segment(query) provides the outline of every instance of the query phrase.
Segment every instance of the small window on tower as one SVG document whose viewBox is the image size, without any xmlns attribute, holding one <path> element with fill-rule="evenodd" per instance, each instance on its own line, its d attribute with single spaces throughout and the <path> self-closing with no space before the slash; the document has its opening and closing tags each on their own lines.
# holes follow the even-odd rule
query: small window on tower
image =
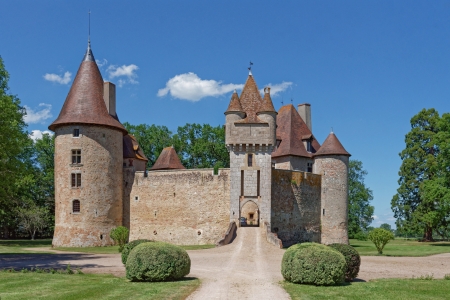
<svg viewBox="0 0 450 300">
<path fill-rule="evenodd" d="M 253 163 L 253 154 L 248 154 L 248 167 L 252 167 Z"/>
<path fill-rule="evenodd" d="M 71 184 L 72 188 L 77 188 L 81 187 L 81 173 L 72 173 L 71 176 Z"/>
<path fill-rule="evenodd" d="M 72 164 L 80 164 L 81 162 L 81 150 L 77 149 L 79 150 L 72 150 Z"/>
<path fill-rule="evenodd" d="M 312 152 L 311 140 L 308 140 L 306 143 L 307 150 L 308 152 Z"/>
<path fill-rule="evenodd" d="M 78 200 L 73 200 L 72 205 L 72 212 L 75 213 L 80 213 L 80 201 Z"/>
<path fill-rule="evenodd" d="M 312 172 L 313 168 L 313 164 L 311 163 L 307 163 L 307 172 L 313 173 Z"/>
<path fill-rule="evenodd" d="M 79 137 L 79 129 L 74 129 L 73 132 L 73 137 Z"/>
</svg>

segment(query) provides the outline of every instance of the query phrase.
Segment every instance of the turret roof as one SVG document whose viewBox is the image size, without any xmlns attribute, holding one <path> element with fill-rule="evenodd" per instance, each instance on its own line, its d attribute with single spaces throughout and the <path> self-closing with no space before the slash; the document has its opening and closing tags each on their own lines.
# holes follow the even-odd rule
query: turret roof
<svg viewBox="0 0 450 300">
<path fill-rule="evenodd" d="M 326 139 L 320 148 L 314 155 L 315 156 L 328 155 L 342 155 L 351 156 L 351 154 L 347 152 L 333 132 L 331 132 Z"/>
<path fill-rule="evenodd" d="M 184 169 L 186 168 L 182 165 L 180 160 L 175 150 L 172 145 L 172 147 L 167 147 L 163 149 L 157 160 L 153 166 L 152 166 L 151 170 L 157 170 L 178 169 Z"/>
<path fill-rule="evenodd" d="M 87 124 L 107 126 L 120 130 L 124 135 L 128 133 L 119 121 L 111 116 L 108 112 L 103 97 L 103 80 L 95 60 L 89 42 L 88 48 L 69 92 L 60 113 L 58 117 L 48 128 L 53 131 L 59 126 L 70 124 Z"/>
<path fill-rule="evenodd" d="M 273 103 L 270 96 L 270 87 L 266 87 L 265 90 L 264 99 L 263 97 L 262 103 L 258 111 L 258 113 L 265 112 L 275 112 L 276 114 L 276 111 L 273 105 Z"/>
<path fill-rule="evenodd" d="M 243 120 L 235 122 L 237 123 L 266 123 L 259 119 L 256 114 L 259 110 L 262 103 L 262 99 L 256 83 L 252 75 L 250 73 L 242 91 L 240 98 L 240 102 L 243 110 L 246 114 L 246 118 Z"/>
<path fill-rule="evenodd" d="M 314 152 L 316 152 L 320 147 L 320 145 L 314 137 L 308 127 L 292 104 L 281 107 L 277 116 L 277 132 L 276 130 L 277 139 L 281 139 L 281 142 L 276 151 L 272 153 L 272 157 L 278 157 L 290 155 L 306 157 L 312 157 Z M 306 139 L 311 139 L 312 153 L 307 152 L 302 140 Z"/>
<path fill-rule="evenodd" d="M 232 95 L 228 108 L 225 113 L 232 112 L 243 112 L 243 110 L 240 102 L 239 97 L 236 91 L 236 89 Z"/>
<path fill-rule="evenodd" d="M 132 158 L 141 160 L 148 161 L 148 160 L 138 142 L 134 136 L 130 134 L 126 134 L 128 135 L 123 136 L 123 158 Z"/>
</svg>

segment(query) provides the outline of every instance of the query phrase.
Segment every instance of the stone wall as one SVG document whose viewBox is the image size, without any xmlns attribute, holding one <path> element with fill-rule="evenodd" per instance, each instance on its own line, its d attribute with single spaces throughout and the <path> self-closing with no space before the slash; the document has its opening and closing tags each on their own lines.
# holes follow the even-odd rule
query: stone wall
<svg viewBox="0 0 450 300">
<path fill-rule="evenodd" d="M 277 169 L 292 170 L 298 171 L 307 172 L 308 163 L 313 163 L 313 159 L 305 157 L 293 156 L 281 156 L 283 157 L 279 157 L 273 158 L 273 163 L 274 161 L 276 170 Z"/>
<path fill-rule="evenodd" d="M 55 230 L 52 245 L 58 247 L 104 246 L 113 244 L 109 234 L 112 228 L 122 225 L 122 166 L 123 154 L 122 133 L 118 130 L 100 126 L 69 125 L 58 127 L 55 132 Z M 71 173 L 81 174 L 81 187 L 72 187 L 71 180 Z M 81 150 L 81 164 L 72 164 L 72 155 L 71 150 Z M 72 212 L 72 204 L 74 200 L 80 200 L 80 212 Z M 73 137 L 73 131 L 76 127 L 80 132 L 79 137 Z"/>
<path fill-rule="evenodd" d="M 287 247 L 293 244 L 301 242 L 320 242 L 320 236 L 321 184 L 321 176 L 314 174 L 303 172 L 273 169 L 272 172 L 272 200 L 271 231 L 277 233 L 279 239 L 283 242 L 283 246 Z"/>
<path fill-rule="evenodd" d="M 124 183 L 127 187 L 131 186 L 131 190 L 124 192 L 125 211 L 129 208 L 130 224 L 130 240 L 143 239 L 149 239 L 168 242 L 181 245 L 200 244 L 213 244 L 220 240 L 226 232 L 229 225 L 230 197 L 229 169 L 219 169 L 219 175 L 213 175 L 213 169 L 193 169 L 189 170 L 149 171 L 147 178 L 144 172 L 133 172 L 125 169 Z"/>
</svg>

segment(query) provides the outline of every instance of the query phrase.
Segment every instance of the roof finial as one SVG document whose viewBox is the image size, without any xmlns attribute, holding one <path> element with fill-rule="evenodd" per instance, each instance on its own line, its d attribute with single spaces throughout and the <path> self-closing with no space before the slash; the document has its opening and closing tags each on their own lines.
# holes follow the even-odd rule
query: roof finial
<svg viewBox="0 0 450 300">
<path fill-rule="evenodd" d="M 249 72 L 249 75 L 252 75 L 251 69 L 253 64 L 250 60 L 250 64 L 248 68 Z"/>
<path fill-rule="evenodd" d="M 88 47 L 85 55 L 83 59 L 83 61 L 95 61 L 91 48 L 90 41 L 90 16 L 91 12 L 89 9 L 88 14 Z"/>
<path fill-rule="evenodd" d="M 331 127 L 331 134 L 334 134 L 333 129 L 333 127 Z"/>
<path fill-rule="evenodd" d="M 235 95 L 237 92 L 237 90 L 235 88 L 234 91 Z"/>
<path fill-rule="evenodd" d="M 88 46 L 90 49 L 90 16 L 91 12 L 89 9 L 88 16 Z"/>
</svg>

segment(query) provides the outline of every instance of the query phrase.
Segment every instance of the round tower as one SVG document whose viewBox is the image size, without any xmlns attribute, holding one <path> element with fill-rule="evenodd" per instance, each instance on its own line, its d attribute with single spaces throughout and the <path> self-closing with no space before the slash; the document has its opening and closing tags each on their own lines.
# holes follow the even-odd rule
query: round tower
<svg viewBox="0 0 450 300">
<path fill-rule="evenodd" d="M 321 196 L 321 243 L 326 244 L 339 243 L 348 244 L 348 166 L 350 154 L 344 148 L 334 133 L 332 131 L 318 151 L 314 155 L 314 173 L 322 175 Z"/>
<path fill-rule="evenodd" d="M 112 228 L 122 225 L 123 204 L 122 199 L 122 187 L 123 137 L 127 132 L 120 122 L 109 114 L 103 98 L 103 80 L 89 45 L 58 118 L 48 128 L 55 132 L 55 230 L 52 245 L 58 247 L 104 246 L 113 244 L 109 234 Z"/>
</svg>

